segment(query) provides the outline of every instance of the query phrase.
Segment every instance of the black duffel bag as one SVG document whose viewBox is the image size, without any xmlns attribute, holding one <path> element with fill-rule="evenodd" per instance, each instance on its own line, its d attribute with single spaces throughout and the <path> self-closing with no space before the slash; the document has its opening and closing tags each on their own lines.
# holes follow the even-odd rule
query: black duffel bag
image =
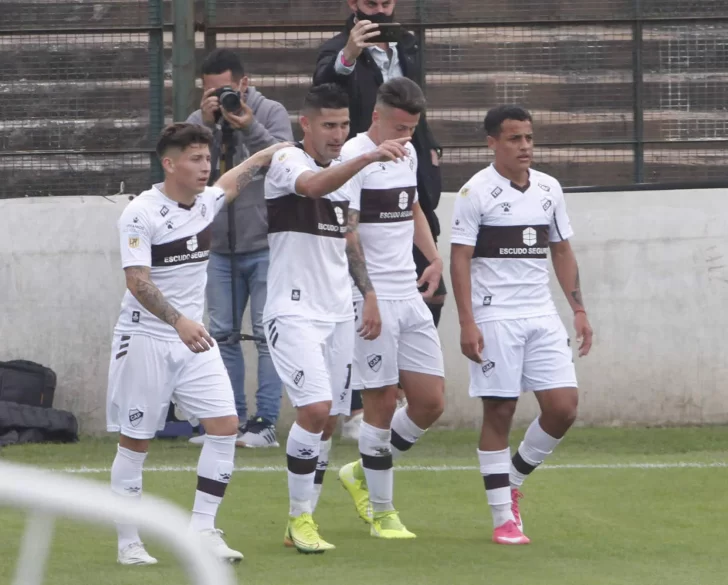
<svg viewBox="0 0 728 585">
<path fill-rule="evenodd" d="M 31 406 L 48 408 L 52 407 L 57 378 L 53 370 L 40 364 L 26 360 L 13 360 L 0 363 L 0 401 L 4 401 Z"/>
</svg>

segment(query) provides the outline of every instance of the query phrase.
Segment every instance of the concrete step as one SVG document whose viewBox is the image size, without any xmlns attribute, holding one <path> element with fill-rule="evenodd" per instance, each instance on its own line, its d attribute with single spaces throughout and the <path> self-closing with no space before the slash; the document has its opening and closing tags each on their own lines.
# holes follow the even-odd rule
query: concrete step
<svg viewBox="0 0 728 585">
<path fill-rule="evenodd" d="M 633 55 L 630 29 L 623 26 L 533 29 L 501 27 L 427 31 L 425 50 L 428 73 L 450 73 L 517 71 L 522 73 L 589 74 L 611 71 L 631 72 Z M 142 34 L 109 34 L 105 35 L 55 35 L 51 38 L 34 36 L 14 38 L 12 43 L 0 44 L 0 71 L 5 81 L 62 80 L 83 80 L 92 75 L 94 79 L 147 78 L 149 69 L 147 36 Z M 645 72 L 677 72 L 692 67 L 704 72 L 725 70 L 728 54 L 728 26 L 713 26 L 686 33 L 685 29 L 654 30 L 645 34 L 643 57 Z M 231 47 L 240 52 L 251 75 L 291 74 L 312 75 L 319 47 L 332 33 L 273 33 L 264 35 L 248 33 L 221 35 L 217 45 Z M 172 35 L 165 33 L 165 62 L 171 72 Z M 196 60 L 199 65 L 205 57 L 203 36 L 198 34 Z"/>
<path fill-rule="evenodd" d="M 31 196 L 64 195 L 111 195 L 120 191 L 120 183 L 124 181 L 124 192 L 137 193 L 149 187 L 149 155 L 29 155 L 21 157 L 0 157 L 0 198 Z M 564 186 L 591 185 L 616 185 L 632 183 L 634 177 L 632 150 L 627 148 L 565 148 L 537 148 L 535 152 L 535 168 L 556 176 Z M 645 153 L 646 181 L 700 180 L 723 178 L 725 167 L 728 163 L 728 152 L 724 147 L 707 143 L 690 149 L 684 147 L 647 149 Z M 491 162 L 491 154 L 485 147 L 445 151 L 443 163 L 443 183 L 445 191 L 457 191 L 472 175 Z"/>
<path fill-rule="evenodd" d="M 488 73 L 430 73 L 426 77 L 428 103 L 431 109 L 477 109 L 505 102 L 517 102 L 527 107 L 549 111 L 580 112 L 629 111 L 632 106 L 632 81 L 629 73 L 608 73 L 596 75 L 558 75 L 515 73 L 505 71 Z M 148 114 L 150 90 L 148 80 L 109 81 L 37 82 L 0 82 L 0 111 L 4 119 L 20 119 L 58 117 L 81 118 L 146 118 Z M 648 110 L 671 109 L 714 111 L 724 106 L 722 98 L 728 90 L 728 71 L 721 73 L 707 73 L 699 71 L 687 73 L 653 73 L 644 75 L 643 94 L 643 107 Z M 255 86 L 269 98 L 281 102 L 292 113 L 299 109 L 303 94 L 312 81 L 308 75 L 272 75 L 254 77 Z M 171 108 L 171 81 L 166 80 L 165 103 Z"/>
</svg>

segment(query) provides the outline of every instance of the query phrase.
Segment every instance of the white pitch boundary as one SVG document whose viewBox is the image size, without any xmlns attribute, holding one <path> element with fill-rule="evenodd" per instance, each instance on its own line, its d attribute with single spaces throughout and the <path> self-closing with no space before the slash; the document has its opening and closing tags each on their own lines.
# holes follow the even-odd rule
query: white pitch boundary
<svg viewBox="0 0 728 585">
<path fill-rule="evenodd" d="M 644 470 L 659 469 L 687 469 L 724 468 L 728 467 L 728 462 L 710 462 L 706 463 L 692 462 L 645 463 L 586 464 L 542 464 L 539 469 L 561 470 L 632 469 Z M 413 472 L 480 471 L 478 466 L 430 466 L 395 466 L 396 471 Z M 278 473 L 286 471 L 286 466 L 244 466 L 235 468 L 234 471 L 239 472 L 268 473 Z M 99 468 L 79 467 L 72 468 L 48 469 L 52 471 L 75 474 L 90 474 L 109 473 L 111 468 L 107 467 Z M 189 472 L 196 471 L 197 466 L 158 466 L 154 467 L 145 467 L 143 472 Z M 337 471 L 338 467 L 330 466 L 329 471 Z"/>
</svg>

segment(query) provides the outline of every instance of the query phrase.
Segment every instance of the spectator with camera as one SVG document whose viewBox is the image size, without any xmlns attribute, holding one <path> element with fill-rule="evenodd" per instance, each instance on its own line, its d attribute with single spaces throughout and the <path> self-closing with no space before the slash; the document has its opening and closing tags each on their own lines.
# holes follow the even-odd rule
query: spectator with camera
<svg viewBox="0 0 728 585">
<path fill-rule="evenodd" d="M 266 298 L 269 253 L 267 235 L 267 213 L 264 195 L 264 173 L 260 174 L 243 188 L 234 206 L 234 228 L 235 250 L 230 249 L 228 209 L 224 208 L 216 217 L 212 227 L 212 243 L 208 270 L 207 297 L 211 335 L 215 338 L 224 337 L 241 328 L 242 317 L 249 300 L 253 334 L 262 340 L 256 342 L 258 354 L 258 385 L 255 416 L 249 417 L 244 389 L 245 365 L 240 343 L 220 343 L 220 350 L 233 387 L 240 426 L 237 442 L 238 446 L 259 447 L 278 446 L 275 429 L 280 409 L 282 383 L 275 370 L 264 335 L 261 321 Z M 199 109 L 189 116 L 188 122 L 204 125 L 213 131 L 214 141 L 211 147 L 213 178 L 225 165 L 224 150 L 233 148 L 232 166 L 275 143 L 293 140 L 292 129 L 288 113 L 282 104 L 266 98 L 251 85 L 237 54 L 230 49 L 215 49 L 205 59 L 202 66 L 203 95 Z M 238 281 L 232 286 L 232 262 L 236 262 Z M 233 315 L 233 287 L 236 292 L 237 315 Z M 202 442 L 199 436 L 191 442 Z"/>
<path fill-rule="evenodd" d="M 346 89 L 350 100 L 350 138 L 369 129 L 379 86 L 393 78 L 405 76 L 420 84 L 424 73 L 421 68 L 420 49 L 416 37 L 395 21 L 395 0 L 346 0 L 352 12 L 346 23 L 344 30 L 322 45 L 319 51 L 313 80 L 314 84 L 337 83 Z M 440 162 L 442 150 L 431 131 L 423 112 L 412 140 L 418 158 L 417 179 L 418 198 L 436 242 L 441 226 L 435 213 L 441 194 Z M 357 438 L 362 406 L 359 391 L 352 394 L 352 418 L 342 426 L 342 434 L 349 438 Z M 438 325 L 447 290 L 442 278 L 433 297 L 426 302 L 433 316 L 434 324 Z M 415 245 L 413 253 L 419 279 L 429 264 L 422 252 Z"/>
</svg>

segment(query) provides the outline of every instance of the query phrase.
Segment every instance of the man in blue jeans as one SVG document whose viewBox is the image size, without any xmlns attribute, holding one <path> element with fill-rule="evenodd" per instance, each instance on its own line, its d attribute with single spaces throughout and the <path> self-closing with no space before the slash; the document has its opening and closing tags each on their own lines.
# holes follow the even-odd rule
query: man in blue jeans
<svg viewBox="0 0 728 585">
<path fill-rule="evenodd" d="M 265 340 L 261 321 L 266 295 L 269 254 L 267 235 L 267 214 L 264 196 L 264 174 L 260 173 L 245 186 L 235 202 L 235 246 L 234 261 L 237 266 L 237 315 L 232 315 L 232 300 L 231 265 L 227 209 L 223 209 L 216 217 L 212 227 L 212 243 L 208 269 L 207 298 L 211 336 L 224 336 L 240 326 L 244 311 L 249 301 L 253 334 Z M 232 129 L 235 148 L 233 165 L 275 143 L 293 140 L 291 123 L 286 109 L 279 103 L 266 98 L 250 85 L 238 56 L 230 49 L 216 49 L 207 56 L 202 66 L 203 95 L 200 108 L 188 117 L 188 122 L 207 126 L 214 132 L 214 142 L 211 147 L 212 169 L 219 169 L 222 140 L 222 126 L 226 121 Z M 218 344 L 233 387 L 240 427 L 236 445 L 251 447 L 278 447 L 275 428 L 280 408 L 282 384 L 273 365 L 267 343 L 256 341 L 258 353 L 258 385 L 255 415 L 249 419 L 244 390 L 245 366 L 241 344 Z M 240 94 L 240 106 L 237 111 L 230 111 L 222 107 L 215 91 L 227 85 Z M 190 442 L 202 442 L 199 436 Z"/>
</svg>

